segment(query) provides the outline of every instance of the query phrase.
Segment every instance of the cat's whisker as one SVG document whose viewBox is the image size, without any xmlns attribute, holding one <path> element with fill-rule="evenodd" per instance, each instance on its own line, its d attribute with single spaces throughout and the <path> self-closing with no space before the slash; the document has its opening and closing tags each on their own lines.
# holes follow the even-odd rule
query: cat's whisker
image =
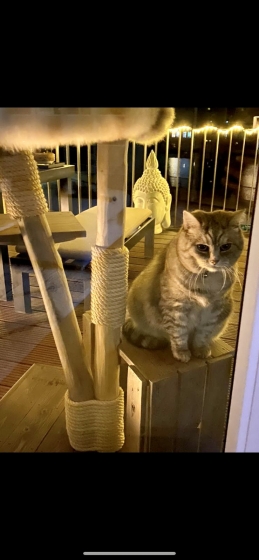
<svg viewBox="0 0 259 560">
<path fill-rule="evenodd" d="M 198 275 L 200 273 L 196 273 L 195 275 L 195 279 L 193 287 L 194 294 L 196 294 L 196 286 Z"/>
<path fill-rule="evenodd" d="M 229 279 L 231 284 L 233 284 L 233 276 L 229 268 L 230 267 L 224 266 L 222 266 L 222 272 L 224 269 L 225 276 L 225 280 L 223 285 L 221 289 L 222 290 L 225 285 L 226 284 L 227 278 Z"/>
<path fill-rule="evenodd" d="M 223 280 L 223 284 L 220 291 L 223 290 L 226 283 L 227 274 L 226 273 L 225 268 L 222 269 Z"/>
<path fill-rule="evenodd" d="M 192 292 L 194 292 L 193 296 L 194 295 L 196 294 L 196 287 L 197 281 L 199 276 L 203 270 L 203 268 L 200 268 L 197 273 L 191 273 L 190 276 L 188 284 L 188 296 L 190 300 L 192 297 L 191 291 Z"/>
<path fill-rule="evenodd" d="M 244 275 L 244 274 L 240 272 L 237 270 L 236 269 L 236 274 L 237 278 L 242 279 L 243 281 Z"/>
<path fill-rule="evenodd" d="M 193 273 L 193 281 L 191 287 L 191 291 L 194 292 L 195 295 L 195 288 L 197 277 L 197 273 Z"/>
<path fill-rule="evenodd" d="M 241 273 L 238 267 L 238 265 L 235 269 L 235 271 L 238 275 L 243 277 L 244 275 L 245 274 Z"/>
<path fill-rule="evenodd" d="M 201 274 L 203 270 L 203 268 L 200 268 L 200 269 L 196 275 L 196 277 L 194 285 L 194 292 L 196 295 L 196 287 L 199 276 Z"/>
<path fill-rule="evenodd" d="M 238 282 L 240 286 L 240 287 L 242 291 L 242 285 L 239 277 L 239 273 L 237 269 L 236 271 L 236 269 L 232 267 L 231 270 L 231 271 L 236 282 Z"/>
<path fill-rule="evenodd" d="M 228 276 L 231 280 L 232 281 L 233 281 L 234 271 L 235 270 L 231 267 L 229 267 L 225 265 L 224 267 L 223 265 L 223 267 L 228 275 Z"/>
<path fill-rule="evenodd" d="M 192 272 L 189 279 L 189 298 L 191 301 L 191 294 L 192 286 L 192 282 L 194 275 Z"/>
<path fill-rule="evenodd" d="M 233 275 L 229 269 L 228 267 L 224 267 L 224 269 L 231 283 L 232 285 L 233 283 Z"/>
</svg>

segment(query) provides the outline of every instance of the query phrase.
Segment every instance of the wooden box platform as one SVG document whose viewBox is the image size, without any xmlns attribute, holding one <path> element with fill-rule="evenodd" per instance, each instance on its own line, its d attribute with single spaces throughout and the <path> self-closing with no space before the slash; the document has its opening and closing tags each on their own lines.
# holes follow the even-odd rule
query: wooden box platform
<svg viewBox="0 0 259 560">
<path fill-rule="evenodd" d="M 222 452 L 224 441 L 228 400 L 231 380 L 233 360 L 233 349 L 221 340 L 214 343 L 212 350 L 212 357 L 206 360 L 192 359 L 188 364 L 184 364 L 174 359 L 169 348 L 165 350 L 154 351 L 137 348 L 123 338 L 120 348 L 120 353 L 122 360 L 122 369 L 121 384 L 126 393 L 125 432 L 125 439 L 124 452 Z"/>
</svg>

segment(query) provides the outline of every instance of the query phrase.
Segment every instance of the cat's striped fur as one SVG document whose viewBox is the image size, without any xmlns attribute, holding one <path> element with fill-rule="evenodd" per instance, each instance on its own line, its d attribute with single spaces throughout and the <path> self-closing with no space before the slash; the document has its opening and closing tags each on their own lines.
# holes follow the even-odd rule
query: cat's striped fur
<svg viewBox="0 0 259 560">
<path fill-rule="evenodd" d="M 231 290 L 237 276 L 236 263 L 243 249 L 243 235 L 239 225 L 246 219 L 243 211 L 231 212 L 223 211 L 205 212 L 198 210 L 191 213 L 183 211 L 183 225 L 178 234 L 163 251 L 159 253 L 134 281 L 129 291 L 127 308 L 128 316 L 123 328 L 123 332 L 126 338 L 135 345 L 155 349 L 170 344 L 174 357 L 183 362 L 188 362 L 192 354 L 197 357 L 204 358 L 209 357 L 211 341 L 223 331 L 232 310 Z"/>
</svg>

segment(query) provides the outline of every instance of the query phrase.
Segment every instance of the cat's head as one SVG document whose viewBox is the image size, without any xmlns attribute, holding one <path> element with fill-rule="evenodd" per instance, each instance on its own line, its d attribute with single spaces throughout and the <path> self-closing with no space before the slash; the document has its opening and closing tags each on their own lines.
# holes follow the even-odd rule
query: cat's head
<svg viewBox="0 0 259 560">
<path fill-rule="evenodd" d="M 192 271 L 200 267 L 212 272 L 233 266 L 241 254 L 243 248 L 244 240 L 240 225 L 246 221 L 246 213 L 242 210 L 233 212 L 220 210 L 212 212 L 206 212 L 199 210 L 192 212 L 183 211 L 183 223 L 179 240 L 178 249 L 179 257 L 185 267 Z"/>
</svg>

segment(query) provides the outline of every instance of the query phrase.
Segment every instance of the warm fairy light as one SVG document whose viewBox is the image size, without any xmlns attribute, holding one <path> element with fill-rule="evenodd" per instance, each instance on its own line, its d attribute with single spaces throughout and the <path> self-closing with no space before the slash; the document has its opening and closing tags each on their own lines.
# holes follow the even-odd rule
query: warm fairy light
<svg viewBox="0 0 259 560">
<path fill-rule="evenodd" d="M 179 127 L 171 128 L 170 131 L 172 134 L 177 132 L 190 131 L 197 133 L 203 132 L 216 131 L 220 134 L 226 134 L 226 135 L 230 132 L 239 132 L 244 131 L 246 135 L 251 135 L 255 134 L 259 132 L 259 126 L 255 128 L 251 129 L 244 129 L 242 126 L 238 125 L 234 125 L 231 127 L 227 129 L 223 129 L 213 126 L 208 125 L 198 128 L 193 129 L 192 127 L 183 125 Z"/>
<path fill-rule="evenodd" d="M 172 134 L 174 132 L 178 132 L 191 131 L 192 129 L 192 127 L 186 125 L 182 125 L 182 126 L 176 128 L 172 128 L 169 130 Z"/>
<path fill-rule="evenodd" d="M 245 130 L 244 127 L 243 127 L 239 125 L 235 125 L 231 127 L 230 128 L 229 130 L 237 131 L 241 131 Z"/>
<path fill-rule="evenodd" d="M 236 132 L 245 131 L 245 130 L 242 126 L 238 125 L 234 125 L 228 129 L 218 129 L 218 132 L 224 134 L 228 134 L 230 132 Z"/>
<path fill-rule="evenodd" d="M 255 127 L 257 128 L 249 129 L 245 130 L 246 134 L 251 135 L 255 133 L 258 133 L 259 131 L 259 127 Z"/>
<path fill-rule="evenodd" d="M 206 125 L 198 129 L 193 129 L 194 133 L 197 133 L 210 131 L 217 130 L 217 127 L 210 125 Z"/>
</svg>

